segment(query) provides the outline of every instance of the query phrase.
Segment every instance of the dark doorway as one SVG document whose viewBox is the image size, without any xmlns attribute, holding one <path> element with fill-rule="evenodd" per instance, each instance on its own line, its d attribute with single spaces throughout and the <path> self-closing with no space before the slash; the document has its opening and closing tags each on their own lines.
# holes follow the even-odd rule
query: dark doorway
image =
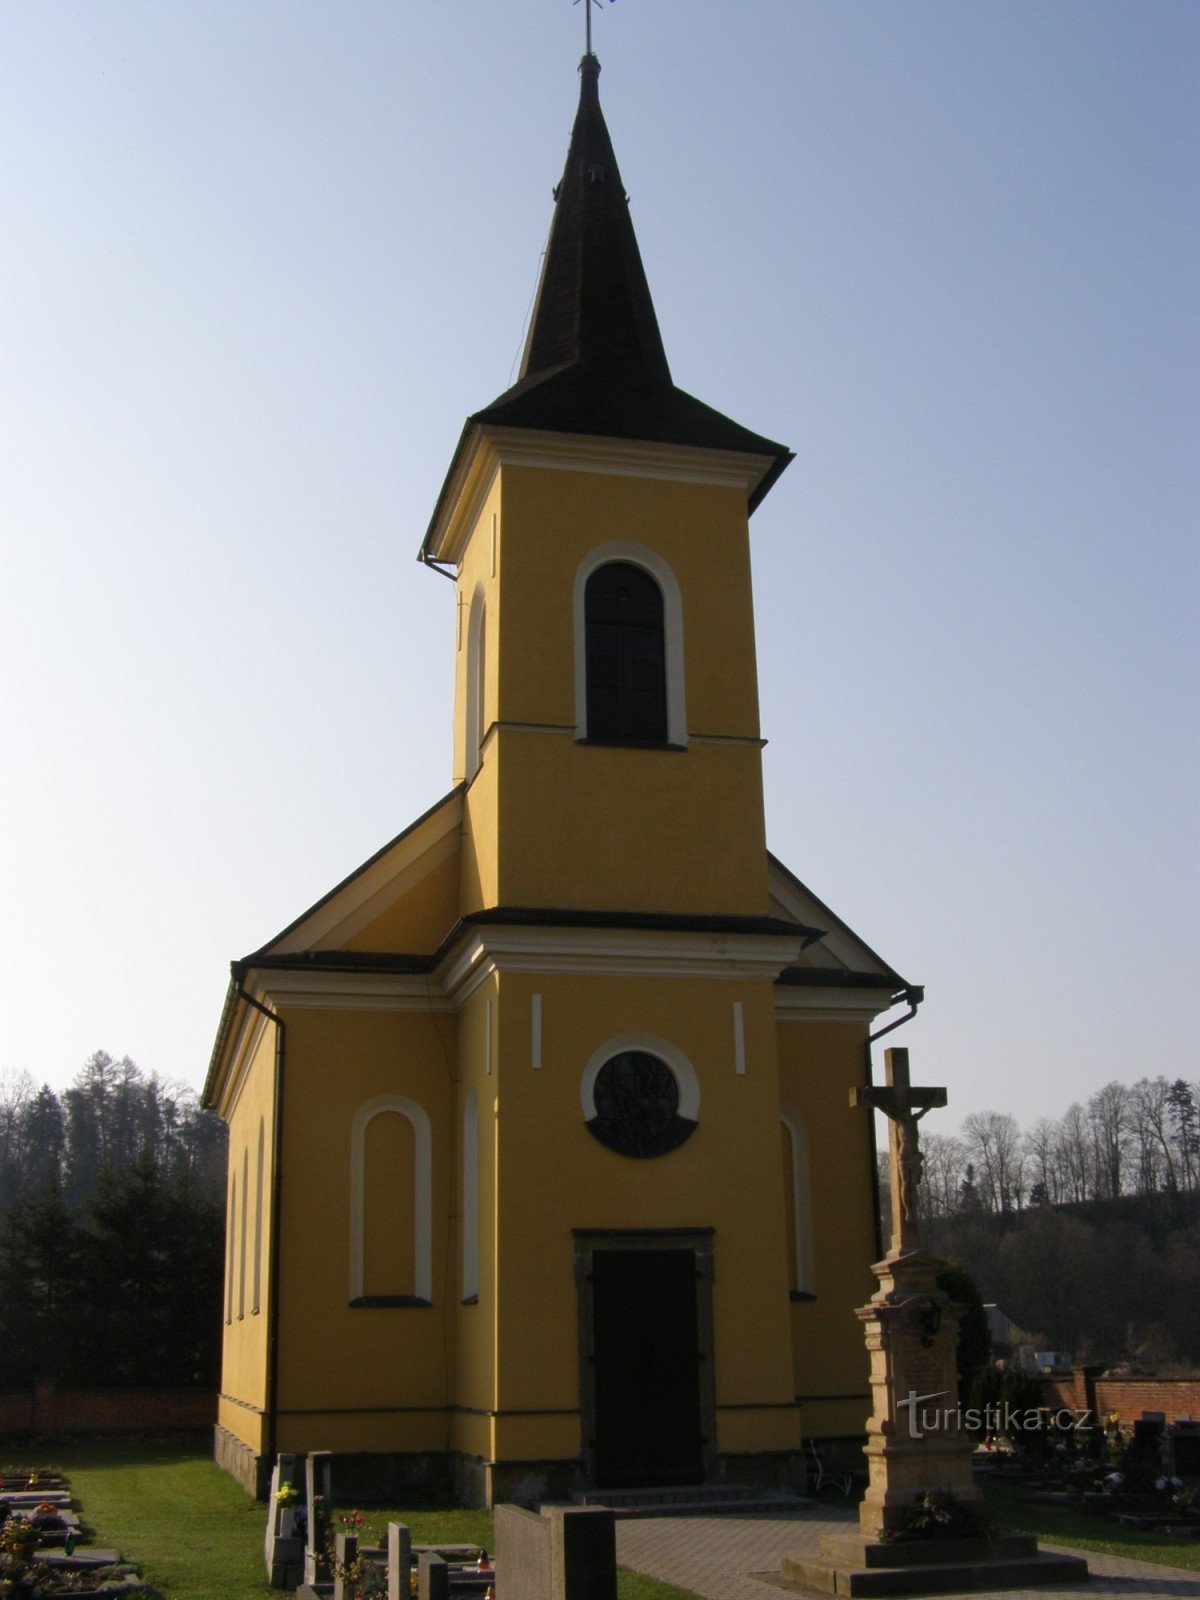
<svg viewBox="0 0 1200 1600">
<path fill-rule="evenodd" d="M 596 1486 L 606 1488 L 699 1483 L 704 1480 L 705 1444 L 702 1425 L 700 1323 L 698 1311 L 698 1262 L 693 1248 L 599 1248 L 590 1253 L 594 1403 L 593 1418 Z"/>
</svg>

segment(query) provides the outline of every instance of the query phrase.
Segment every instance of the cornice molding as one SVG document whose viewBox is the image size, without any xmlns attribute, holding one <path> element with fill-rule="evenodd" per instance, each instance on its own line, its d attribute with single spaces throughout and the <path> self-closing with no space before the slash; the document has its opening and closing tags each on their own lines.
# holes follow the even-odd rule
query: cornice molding
<svg viewBox="0 0 1200 1600">
<path fill-rule="evenodd" d="M 802 987 L 780 986 L 775 993 L 774 1009 L 776 1021 L 827 1021 L 865 1024 L 895 1004 L 893 987 L 881 984 L 880 988 L 851 991 L 838 987 L 806 986 Z"/>
<path fill-rule="evenodd" d="M 800 929 L 795 942 L 770 935 L 622 929 L 486 925 L 468 928 L 441 962 L 437 975 L 444 992 L 460 1007 L 493 972 L 516 971 L 615 976 L 693 976 L 736 980 L 757 979 L 773 981 L 783 969 L 796 963 L 805 941 Z"/>
<path fill-rule="evenodd" d="M 476 425 L 447 490 L 446 508 L 428 545 L 432 559 L 457 565 L 484 508 L 499 469 L 506 465 L 660 480 L 752 491 L 772 464 L 771 457 L 688 446 L 529 429 Z"/>
<path fill-rule="evenodd" d="M 250 968 L 244 980 L 245 987 L 264 1003 L 276 1008 L 303 1009 L 366 1010 L 401 1012 L 450 1012 L 456 1009 L 441 991 L 436 978 L 431 975 L 333 971 L 297 968 L 276 969 Z"/>
</svg>

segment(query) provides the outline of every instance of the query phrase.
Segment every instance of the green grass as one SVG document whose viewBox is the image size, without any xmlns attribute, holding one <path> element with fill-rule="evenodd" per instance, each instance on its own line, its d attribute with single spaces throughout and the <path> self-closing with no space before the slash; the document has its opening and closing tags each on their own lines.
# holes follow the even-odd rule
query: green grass
<svg viewBox="0 0 1200 1600">
<path fill-rule="evenodd" d="M 1021 1497 L 1029 1493 L 1028 1488 L 1013 1480 L 982 1478 L 981 1482 L 996 1525 L 1004 1531 L 1035 1534 L 1041 1541 L 1119 1557 L 1200 1572 L 1200 1541 L 1171 1539 L 1160 1533 L 1127 1527 L 1098 1512 L 1079 1506 L 1056 1507 L 1021 1503 Z"/>
<path fill-rule="evenodd" d="M 275 1594 L 266 1583 L 263 1555 L 266 1508 L 254 1501 L 213 1462 L 203 1441 L 126 1439 L 45 1443 L 34 1452 L 17 1445 L 0 1445 L 0 1457 L 27 1462 L 34 1454 L 39 1464 L 59 1468 L 68 1476 L 85 1525 L 98 1545 L 116 1548 L 140 1569 L 155 1594 L 167 1600 L 263 1600 Z M 443 1505 L 416 1505 L 363 1510 L 367 1533 L 384 1536 L 389 1519 L 406 1522 L 416 1543 L 476 1543 L 494 1551 L 494 1524 L 489 1513 Z M 623 1568 L 618 1571 L 618 1600 L 697 1600 L 686 1591 Z"/>
<path fill-rule="evenodd" d="M 213 1463 L 200 1444 L 173 1440 L 121 1439 L 80 1442 L 47 1442 L 37 1453 L 67 1474 L 84 1526 L 93 1532 L 96 1545 L 118 1548 L 125 1559 L 136 1564 L 155 1591 L 174 1600 L 210 1600 L 217 1595 L 234 1600 L 262 1600 L 273 1593 L 266 1582 L 263 1554 L 265 1511 Z"/>
</svg>

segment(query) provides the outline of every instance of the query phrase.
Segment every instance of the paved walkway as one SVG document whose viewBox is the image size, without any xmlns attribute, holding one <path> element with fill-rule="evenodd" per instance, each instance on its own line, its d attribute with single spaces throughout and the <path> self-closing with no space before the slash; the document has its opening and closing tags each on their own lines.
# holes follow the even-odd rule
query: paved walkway
<svg viewBox="0 0 1200 1600">
<path fill-rule="evenodd" d="M 627 1519 L 617 1521 L 618 1563 L 677 1585 L 709 1600 L 783 1600 L 784 1590 L 756 1580 L 753 1573 L 778 1573 L 784 1554 L 817 1553 L 821 1534 L 857 1526 L 857 1518 L 821 1505 L 782 1515 L 732 1515 Z M 1048 1589 L 1002 1591 L 1007 1600 L 1108 1600 L 1112 1597 L 1142 1596 L 1160 1600 L 1200 1600 L 1200 1573 L 1084 1552 L 1092 1575 L 1090 1584 Z M 981 1590 L 967 1594 L 942 1600 L 979 1600 Z"/>
</svg>

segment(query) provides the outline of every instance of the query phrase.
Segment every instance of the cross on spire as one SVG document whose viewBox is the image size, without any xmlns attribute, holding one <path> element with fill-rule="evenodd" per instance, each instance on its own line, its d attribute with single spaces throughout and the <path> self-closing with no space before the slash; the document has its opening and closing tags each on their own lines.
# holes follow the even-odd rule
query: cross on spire
<svg viewBox="0 0 1200 1600">
<path fill-rule="evenodd" d="M 916 1088 L 911 1086 L 907 1048 L 893 1048 L 885 1051 L 886 1087 L 861 1087 L 850 1089 L 851 1106 L 867 1105 L 882 1112 L 889 1120 L 890 1179 L 892 1207 L 891 1255 L 920 1249 L 917 1219 L 916 1192 L 922 1176 L 924 1159 L 920 1152 L 916 1124 L 929 1110 L 947 1105 L 947 1092 L 944 1087 Z"/>
<path fill-rule="evenodd" d="M 602 9 L 601 0 L 583 0 L 586 23 L 586 52 L 589 56 L 593 54 L 592 43 L 592 6 L 596 5 L 597 9 Z M 573 0 L 573 4 L 579 5 L 582 0 Z M 614 0 L 609 0 L 610 5 Z"/>
</svg>

